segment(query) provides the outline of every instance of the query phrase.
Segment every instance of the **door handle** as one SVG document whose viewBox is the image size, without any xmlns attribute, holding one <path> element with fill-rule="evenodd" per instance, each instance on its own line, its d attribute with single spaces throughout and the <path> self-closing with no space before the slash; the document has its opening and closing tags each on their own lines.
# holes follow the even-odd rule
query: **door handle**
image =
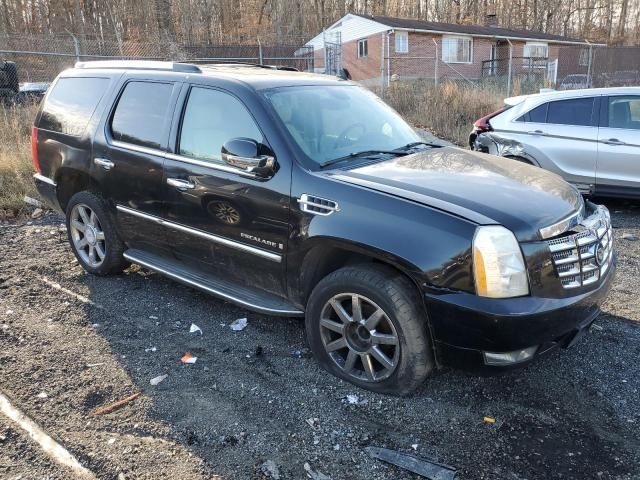
<svg viewBox="0 0 640 480">
<path fill-rule="evenodd" d="M 181 190 L 195 189 L 195 184 L 188 181 L 174 178 L 167 178 L 166 183 L 167 181 L 167 184 Z"/>
<path fill-rule="evenodd" d="M 543 135 L 546 133 L 541 130 L 534 130 L 532 131 L 528 131 L 527 133 L 531 135 Z"/>
<path fill-rule="evenodd" d="M 95 159 L 94 157 L 94 163 L 99 166 L 100 166 L 105 170 L 109 171 L 110 170 L 114 167 L 114 163 L 108 159 L 96 157 Z"/>
<path fill-rule="evenodd" d="M 615 138 L 612 138 L 605 140 L 602 142 L 608 145 L 624 145 L 627 143 L 625 142 Z"/>
</svg>

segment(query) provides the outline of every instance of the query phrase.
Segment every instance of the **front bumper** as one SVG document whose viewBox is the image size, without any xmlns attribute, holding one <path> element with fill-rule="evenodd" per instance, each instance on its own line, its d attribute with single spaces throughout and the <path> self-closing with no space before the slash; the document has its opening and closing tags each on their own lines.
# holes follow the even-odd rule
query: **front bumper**
<svg viewBox="0 0 640 480">
<path fill-rule="evenodd" d="M 47 177 L 36 173 L 33 177 L 36 188 L 40 196 L 50 207 L 59 212 L 63 212 L 58 199 L 57 190 L 57 186 L 55 182 Z"/>
<path fill-rule="evenodd" d="M 431 324 L 438 363 L 466 368 L 484 365 L 483 352 L 510 352 L 538 345 L 534 358 L 558 346 L 571 346 L 576 337 L 590 325 L 600 312 L 600 306 L 610 290 L 615 276 L 616 262 L 615 256 L 606 276 L 595 289 L 572 297 L 558 298 L 523 297 L 508 299 L 493 299 L 462 292 L 448 293 L 427 292 L 424 297 Z"/>
</svg>

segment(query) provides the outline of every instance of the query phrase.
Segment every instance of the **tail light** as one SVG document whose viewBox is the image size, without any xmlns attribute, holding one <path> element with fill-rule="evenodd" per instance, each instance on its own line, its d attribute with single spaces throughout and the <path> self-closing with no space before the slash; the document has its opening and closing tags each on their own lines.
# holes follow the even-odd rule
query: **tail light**
<svg viewBox="0 0 640 480">
<path fill-rule="evenodd" d="M 34 125 L 31 132 L 31 147 L 33 164 L 37 173 L 42 174 L 41 169 L 39 161 L 37 143 L 37 136 L 38 132 L 36 127 Z"/>
<path fill-rule="evenodd" d="M 503 112 L 509 107 L 504 106 L 499 109 L 487 115 L 482 117 L 474 122 L 473 126 L 480 132 L 484 132 L 493 130 L 488 120 L 493 118 Z"/>
</svg>

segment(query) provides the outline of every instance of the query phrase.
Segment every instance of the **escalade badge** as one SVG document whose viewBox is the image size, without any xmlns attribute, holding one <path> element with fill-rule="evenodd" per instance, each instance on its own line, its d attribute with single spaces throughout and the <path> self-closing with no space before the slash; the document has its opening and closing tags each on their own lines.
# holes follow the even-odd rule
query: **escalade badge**
<svg viewBox="0 0 640 480">
<path fill-rule="evenodd" d="M 240 236 L 243 238 L 274 248 L 278 248 L 283 251 L 283 244 L 281 243 L 276 242 L 268 240 L 252 235 L 242 232 L 241 231 Z"/>
</svg>

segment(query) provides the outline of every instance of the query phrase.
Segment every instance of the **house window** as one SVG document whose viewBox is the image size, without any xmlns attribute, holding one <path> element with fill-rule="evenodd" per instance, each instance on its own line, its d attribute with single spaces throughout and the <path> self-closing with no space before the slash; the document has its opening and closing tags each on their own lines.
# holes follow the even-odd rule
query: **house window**
<svg viewBox="0 0 640 480">
<path fill-rule="evenodd" d="M 358 58 L 364 58 L 368 56 L 368 43 L 367 39 L 363 39 L 358 41 Z"/>
<path fill-rule="evenodd" d="M 472 63 L 473 40 L 469 37 L 464 37 L 444 36 L 442 44 L 442 60 L 446 63 Z"/>
<path fill-rule="evenodd" d="M 395 31 L 395 53 L 408 53 L 408 32 L 404 31 Z"/>
<path fill-rule="evenodd" d="M 524 68 L 546 68 L 548 61 L 548 45 L 545 43 L 537 43 L 527 42 L 523 49 L 523 64 Z"/>
</svg>

